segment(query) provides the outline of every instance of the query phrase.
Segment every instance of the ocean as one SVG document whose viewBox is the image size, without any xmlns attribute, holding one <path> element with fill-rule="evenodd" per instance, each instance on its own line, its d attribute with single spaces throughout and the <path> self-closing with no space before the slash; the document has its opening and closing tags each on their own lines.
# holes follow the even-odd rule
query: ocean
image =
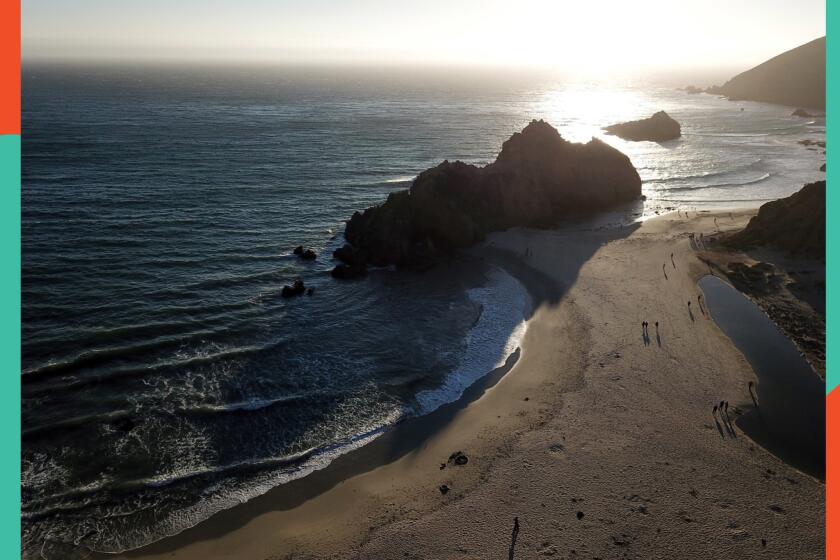
<svg viewBox="0 0 840 560">
<path fill-rule="evenodd" d="M 355 211 L 382 202 L 390 192 L 407 188 L 415 175 L 445 159 L 485 165 L 494 159 L 505 139 L 536 117 L 548 120 L 569 140 L 604 139 L 631 157 L 643 180 L 644 206 L 629 219 L 644 219 L 669 210 L 746 207 L 794 193 L 806 182 L 822 179 L 823 148 L 799 144 L 803 140 L 825 141 L 825 118 L 791 118 L 792 108 L 688 94 L 670 85 L 574 83 L 544 75 L 452 71 L 240 66 L 86 66 L 31 64 L 23 66 L 22 225 L 22 534 L 25 558 L 80 558 L 92 551 L 115 552 L 136 548 L 195 525 L 215 513 L 327 465 L 334 457 L 365 444 L 401 419 L 426 413 L 457 398 L 467 386 L 506 360 L 526 331 L 531 302 L 515 276 L 465 255 L 421 274 L 381 268 L 358 282 L 332 280 L 330 252 L 342 243 L 343 222 Z M 663 109 L 683 125 L 683 139 L 663 144 L 627 142 L 601 134 L 601 126 L 648 116 Z M 313 295 L 284 300 L 279 291 L 297 277 L 316 290 Z M 312 246 L 320 256 L 308 263 L 291 254 L 296 245 Z"/>
</svg>

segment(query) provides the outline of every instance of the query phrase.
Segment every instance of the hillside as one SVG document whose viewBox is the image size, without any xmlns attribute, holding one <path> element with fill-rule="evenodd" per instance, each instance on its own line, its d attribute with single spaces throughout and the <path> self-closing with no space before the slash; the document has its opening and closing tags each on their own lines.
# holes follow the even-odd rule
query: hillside
<svg viewBox="0 0 840 560">
<path fill-rule="evenodd" d="M 721 86 L 709 88 L 707 92 L 723 95 L 733 100 L 749 100 L 825 110 L 826 100 L 826 38 L 822 37 L 781 54 L 759 65 L 736 76 Z"/>
<path fill-rule="evenodd" d="M 785 250 L 798 257 L 825 258 L 825 223 L 826 181 L 818 181 L 804 186 L 800 191 L 786 198 L 769 202 L 761 206 L 758 213 L 749 223 L 745 229 L 729 237 L 727 243 L 733 246 L 746 246 L 769 245 Z"/>
</svg>

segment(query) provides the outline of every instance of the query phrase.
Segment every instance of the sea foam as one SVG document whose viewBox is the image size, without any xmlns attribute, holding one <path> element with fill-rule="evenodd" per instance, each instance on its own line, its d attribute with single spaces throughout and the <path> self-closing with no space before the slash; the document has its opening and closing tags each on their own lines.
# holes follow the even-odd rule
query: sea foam
<svg viewBox="0 0 840 560">
<path fill-rule="evenodd" d="M 468 297 L 481 307 L 480 316 L 471 330 L 467 333 L 464 352 L 456 369 L 447 376 L 440 387 L 419 392 L 416 396 L 419 414 L 426 414 L 445 404 L 457 400 L 469 386 L 494 369 L 501 367 L 519 345 L 527 329 L 526 317 L 532 306 L 532 301 L 525 287 L 516 279 L 501 268 L 495 267 L 489 270 L 487 285 L 468 290 Z"/>
</svg>

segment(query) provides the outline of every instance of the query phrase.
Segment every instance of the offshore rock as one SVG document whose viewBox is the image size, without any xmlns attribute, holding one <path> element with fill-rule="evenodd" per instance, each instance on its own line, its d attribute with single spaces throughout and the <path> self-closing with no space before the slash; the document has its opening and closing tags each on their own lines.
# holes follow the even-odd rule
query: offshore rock
<svg viewBox="0 0 840 560">
<path fill-rule="evenodd" d="M 440 257 L 470 246 L 483 239 L 487 233 L 515 227 L 551 227 L 564 218 L 594 212 L 641 198 L 641 179 L 627 156 L 596 138 L 584 144 L 565 141 L 551 125 L 541 120 L 532 122 L 505 142 L 495 162 L 484 167 L 446 161 L 418 175 L 408 190 L 391 193 L 383 204 L 355 213 L 347 223 L 344 234 L 348 244 L 333 253 L 350 268 L 334 268 L 333 276 L 343 278 L 352 273 L 362 272 L 367 265 L 428 266 Z"/>
</svg>

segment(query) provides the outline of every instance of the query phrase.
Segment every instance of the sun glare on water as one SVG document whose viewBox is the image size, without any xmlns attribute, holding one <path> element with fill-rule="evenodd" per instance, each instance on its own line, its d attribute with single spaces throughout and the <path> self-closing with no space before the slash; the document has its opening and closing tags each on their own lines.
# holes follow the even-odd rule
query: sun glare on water
<svg viewBox="0 0 840 560">
<path fill-rule="evenodd" d="M 558 87 L 543 94 L 534 104 L 532 113 L 541 117 L 556 127 L 567 140 L 584 143 L 594 137 L 604 137 L 602 126 L 649 115 L 652 109 L 646 96 L 638 90 L 624 87 L 606 87 L 593 83 L 585 83 Z"/>
</svg>

